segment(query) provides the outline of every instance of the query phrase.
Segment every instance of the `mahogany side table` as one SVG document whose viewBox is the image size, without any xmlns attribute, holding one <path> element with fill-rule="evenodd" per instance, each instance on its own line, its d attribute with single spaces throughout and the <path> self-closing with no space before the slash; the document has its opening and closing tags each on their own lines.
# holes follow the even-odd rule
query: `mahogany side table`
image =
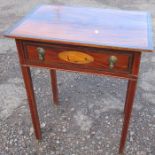
<svg viewBox="0 0 155 155">
<path fill-rule="evenodd" d="M 53 99 L 55 104 L 58 104 L 58 95 L 56 74 L 56 70 L 62 70 L 79 72 L 83 72 L 101 75 L 111 76 L 119 78 L 123 78 L 128 80 L 128 85 L 125 105 L 124 108 L 124 120 L 120 144 L 119 153 L 123 153 L 131 114 L 132 110 L 138 77 L 138 74 L 141 57 L 141 52 L 152 52 L 153 48 L 151 32 L 150 16 L 147 12 L 127 11 L 81 7 L 61 6 L 43 5 L 38 7 L 13 27 L 6 31 L 4 35 L 15 39 L 18 51 L 20 63 L 26 90 L 35 133 L 37 139 L 41 139 L 41 132 L 39 119 L 34 94 L 30 71 L 30 67 L 35 67 L 48 68 L 50 71 L 52 81 Z"/>
</svg>

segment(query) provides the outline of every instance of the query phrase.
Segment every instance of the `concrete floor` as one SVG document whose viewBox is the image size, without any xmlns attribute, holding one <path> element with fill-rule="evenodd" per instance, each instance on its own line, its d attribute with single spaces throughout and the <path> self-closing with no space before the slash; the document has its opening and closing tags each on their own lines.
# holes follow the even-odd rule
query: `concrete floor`
<svg viewBox="0 0 155 155">
<path fill-rule="evenodd" d="M 43 135 L 43 139 L 39 144 L 35 139 L 32 126 L 23 82 L 20 69 L 15 45 L 14 41 L 3 37 L 1 33 L 13 23 L 18 20 L 38 4 L 56 4 L 81 6 L 89 6 L 105 8 L 115 8 L 133 10 L 142 10 L 152 12 L 153 27 L 155 27 L 155 0 L 125 0 L 74 0 L 38 0 L 28 1 L 22 0 L 18 1 L 8 0 L 0 0 L 0 155 L 32 155 L 56 155 L 117 155 L 120 135 L 122 124 L 122 114 L 124 102 L 127 81 L 123 80 L 105 77 L 95 76 L 85 74 L 58 72 L 58 80 L 60 100 L 60 106 L 56 107 L 51 104 L 52 100 L 49 75 L 47 70 L 32 69 L 32 74 L 40 118 Z M 155 155 L 155 67 L 155 53 L 147 53 L 142 56 L 141 66 L 139 80 L 132 118 L 127 141 L 125 154 L 130 155 Z"/>
</svg>

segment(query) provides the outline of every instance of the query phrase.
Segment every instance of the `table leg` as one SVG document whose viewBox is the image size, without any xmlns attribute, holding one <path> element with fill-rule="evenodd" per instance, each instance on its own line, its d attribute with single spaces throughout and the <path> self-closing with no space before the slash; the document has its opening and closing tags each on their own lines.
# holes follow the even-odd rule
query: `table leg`
<svg viewBox="0 0 155 155">
<path fill-rule="evenodd" d="M 127 87 L 126 98 L 124 108 L 124 114 L 125 114 L 127 103 L 128 96 L 129 88 L 129 81 L 128 79 Z"/>
<path fill-rule="evenodd" d="M 30 68 L 28 67 L 22 66 L 21 68 L 23 76 L 24 81 L 27 94 L 28 99 L 29 107 L 31 114 L 32 121 L 33 125 L 36 138 L 39 140 L 41 139 L 41 130 L 40 125 L 39 118 L 37 110 L 37 106 L 36 104 L 35 97 L 33 89 L 33 84 L 32 82 Z"/>
<path fill-rule="evenodd" d="M 53 100 L 55 105 L 58 105 L 59 104 L 58 97 L 58 92 L 57 83 L 56 70 L 50 70 L 51 80 L 52 89 L 53 95 Z"/>
<path fill-rule="evenodd" d="M 123 125 L 121 138 L 120 143 L 119 153 L 123 153 L 124 149 L 127 136 L 129 124 L 132 110 L 133 105 L 134 101 L 135 91 L 136 93 L 136 87 L 137 81 L 135 80 L 129 80 L 128 85 L 127 95 L 126 98 L 125 109 L 124 120 Z"/>
</svg>

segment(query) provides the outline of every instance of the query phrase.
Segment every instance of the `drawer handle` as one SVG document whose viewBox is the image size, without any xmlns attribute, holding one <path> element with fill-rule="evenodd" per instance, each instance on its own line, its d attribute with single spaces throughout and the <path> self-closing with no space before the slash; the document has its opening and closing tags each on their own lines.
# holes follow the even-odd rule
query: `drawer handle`
<svg viewBox="0 0 155 155">
<path fill-rule="evenodd" d="M 109 61 L 109 68 L 112 69 L 113 69 L 115 65 L 118 60 L 119 59 L 115 56 L 110 56 Z"/>
<path fill-rule="evenodd" d="M 38 46 L 37 50 L 39 58 L 39 60 L 43 61 L 45 56 L 45 50 L 43 48 L 39 47 Z"/>
</svg>

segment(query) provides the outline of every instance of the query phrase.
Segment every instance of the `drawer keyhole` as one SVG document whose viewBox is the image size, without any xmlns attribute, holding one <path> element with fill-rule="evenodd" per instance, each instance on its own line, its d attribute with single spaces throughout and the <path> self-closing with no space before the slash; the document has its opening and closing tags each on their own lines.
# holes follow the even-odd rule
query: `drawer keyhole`
<svg viewBox="0 0 155 155">
<path fill-rule="evenodd" d="M 43 48 L 39 47 L 37 49 L 39 60 L 43 61 L 45 57 L 45 50 Z"/>
</svg>

